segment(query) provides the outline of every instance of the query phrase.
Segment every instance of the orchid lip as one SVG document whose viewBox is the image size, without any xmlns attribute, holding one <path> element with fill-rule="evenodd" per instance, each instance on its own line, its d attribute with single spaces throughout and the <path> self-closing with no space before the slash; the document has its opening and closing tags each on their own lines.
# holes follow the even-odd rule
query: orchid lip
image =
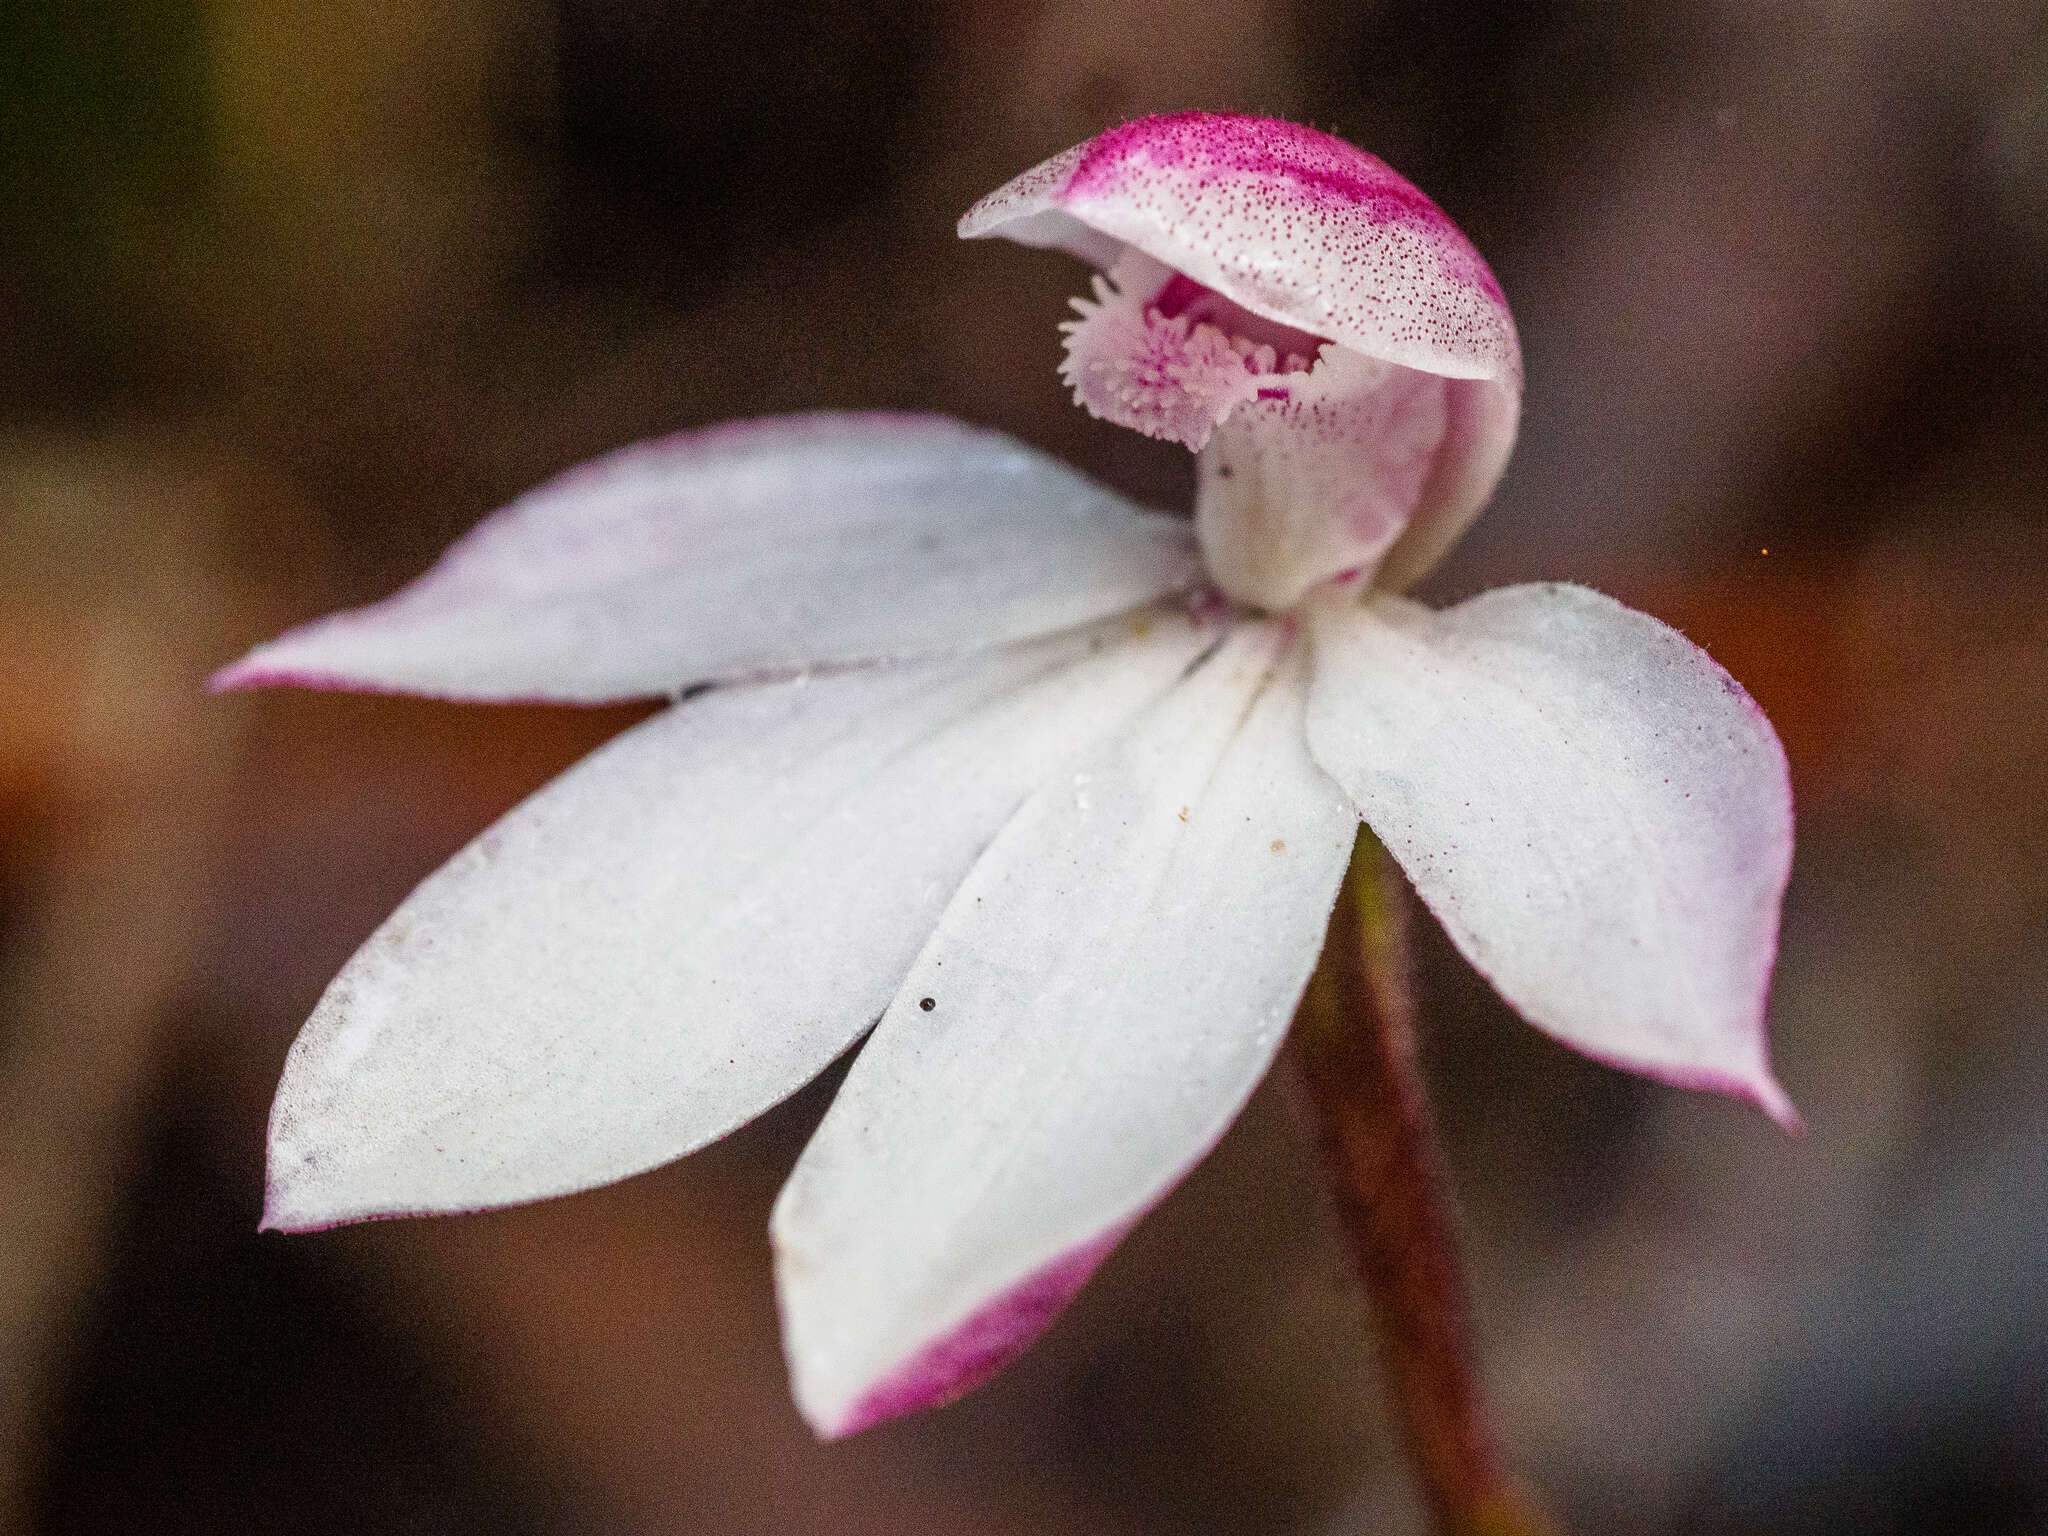
<svg viewBox="0 0 2048 1536">
<path fill-rule="evenodd" d="M 1064 323 L 1066 342 L 1062 373 L 1078 404 L 1099 418 L 1200 451 L 1215 430 L 1241 406 L 1260 399 L 1288 399 L 1290 390 L 1269 381 L 1314 370 L 1326 345 L 1322 338 L 1261 318 L 1218 293 L 1136 251 L 1127 249 L 1107 272 L 1095 278 L 1093 298 L 1072 301 L 1079 318 Z"/>
<path fill-rule="evenodd" d="M 1331 339 L 1265 318 L 1180 272 L 1172 272 L 1165 284 L 1149 302 L 1166 320 L 1187 316 L 1193 324 L 1210 324 L 1230 338 L 1234 345 L 1242 343 L 1249 349 L 1269 346 L 1276 357 L 1276 368 L 1265 371 L 1295 372 L 1306 371 Z"/>
<path fill-rule="evenodd" d="M 1201 456 L 1195 524 L 1211 576 L 1232 598 L 1266 611 L 1286 612 L 1320 584 L 1349 572 L 1358 581 L 1374 571 L 1421 506 L 1450 425 L 1447 385 L 1441 377 L 1356 353 L 1323 338 L 1255 316 L 1224 295 L 1129 249 L 1094 284 L 1094 298 L 1073 301 L 1079 318 L 1066 323 L 1065 379 L 1079 405 L 1101 419 L 1186 446 Z"/>
<path fill-rule="evenodd" d="M 1368 566 L 1374 586 L 1399 592 L 1433 567 L 1484 506 L 1505 467 L 1516 435 L 1523 381 L 1519 339 L 1499 283 L 1469 241 L 1431 200 L 1378 158 L 1313 128 L 1244 115 L 1186 112 L 1134 120 L 1051 158 L 981 200 L 960 220 L 960 234 L 1061 249 L 1108 273 L 1112 289 L 1086 311 L 1121 293 L 1129 301 L 1122 321 L 1097 313 L 1095 333 L 1063 371 L 1084 406 L 1102 418 L 1212 454 L 1211 434 L 1238 432 L 1228 495 L 1205 472 L 1197 500 L 1219 503 L 1201 523 L 1211 571 L 1238 598 L 1278 610 L 1345 568 Z M 1311 363 L 1305 381 L 1252 378 L 1231 340 Z M 1263 487 L 1243 485 L 1245 457 L 1269 459 Z M 1131 267 L 1151 274 L 1142 283 L 1117 281 Z M 1379 430 L 1390 418 L 1400 430 L 1390 443 Z M 1388 471 L 1394 484 L 1366 485 Z"/>
<path fill-rule="evenodd" d="M 1451 407 L 1443 377 L 1360 353 L 1319 335 L 1272 320 L 1134 247 L 1126 247 L 1093 283 L 1093 297 L 1073 300 L 1078 318 L 1065 323 L 1064 379 L 1089 414 L 1155 438 L 1180 442 L 1203 458 L 1196 508 L 1197 533 L 1211 574 L 1232 597 L 1268 611 L 1284 611 L 1339 572 L 1374 570 L 1421 509 L 1450 433 Z"/>
</svg>

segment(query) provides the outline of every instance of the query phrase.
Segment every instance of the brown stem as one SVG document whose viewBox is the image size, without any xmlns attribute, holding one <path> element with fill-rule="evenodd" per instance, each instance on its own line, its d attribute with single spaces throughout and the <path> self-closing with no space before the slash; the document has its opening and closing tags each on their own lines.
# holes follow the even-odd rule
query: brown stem
<svg viewBox="0 0 2048 1536">
<path fill-rule="evenodd" d="M 1291 1044 L 1315 1117 L 1326 1172 L 1371 1304 L 1388 1392 L 1423 1495 L 1444 1536 L 1530 1536 L 1553 1531 L 1507 1476 L 1474 1372 L 1466 1319 L 1466 1295 L 1455 1244 L 1448 1183 L 1417 1064 L 1404 888 L 1392 861 L 1369 831 L 1362 830 L 1331 921 L 1325 953 L 1299 1009 Z"/>
</svg>

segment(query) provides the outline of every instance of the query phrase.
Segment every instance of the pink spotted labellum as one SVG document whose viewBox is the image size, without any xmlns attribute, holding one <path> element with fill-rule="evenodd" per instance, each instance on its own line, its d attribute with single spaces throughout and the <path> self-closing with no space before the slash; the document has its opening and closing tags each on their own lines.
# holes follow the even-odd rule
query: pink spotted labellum
<svg viewBox="0 0 2048 1536">
<path fill-rule="evenodd" d="M 1068 332 L 1066 379 L 1090 411 L 1199 451 L 1194 523 L 1145 511 L 1012 440 L 935 417 L 809 415 L 714 429 L 627 449 L 548 483 L 482 524 L 397 596 L 296 629 L 219 674 L 221 688 L 295 684 L 481 700 L 681 699 L 544 787 L 419 886 L 337 976 L 291 1051 L 272 1117 L 266 1227 L 298 1231 L 378 1216 L 471 1210 L 584 1190 L 659 1165 L 718 1138 L 796 1090 L 874 1026 L 776 1205 L 771 1231 L 796 1402 L 817 1432 L 832 1437 L 964 1392 L 1027 1345 L 1118 1239 L 1216 1143 L 1270 1064 L 1313 967 L 1362 815 L 1473 965 L 1534 1025 L 1595 1057 L 1666 1081 L 1745 1095 L 1787 1125 L 1796 1117 L 1768 1068 L 1763 1013 L 1792 838 L 1786 763 L 1768 721 L 1730 676 L 1672 629 L 1586 589 L 1514 586 L 1435 612 L 1401 596 L 1485 503 L 1511 449 L 1523 381 L 1513 320 L 1487 266 L 1440 210 L 1378 160 L 1320 132 L 1257 118 L 1187 114 L 1128 123 L 1027 173 L 971 209 L 960 230 L 1067 248 L 1103 272 Z"/>
</svg>

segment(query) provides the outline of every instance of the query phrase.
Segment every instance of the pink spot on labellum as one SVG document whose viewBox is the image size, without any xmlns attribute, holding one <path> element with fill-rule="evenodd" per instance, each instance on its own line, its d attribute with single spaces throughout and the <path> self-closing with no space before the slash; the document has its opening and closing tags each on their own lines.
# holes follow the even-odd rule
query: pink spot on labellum
<svg viewBox="0 0 2048 1536">
<path fill-rule="evenodd" d="M 1213 292 L 1185 275 L 1176 272 L 1152 300 L 1152 306 L 1164 317 L 1169 319 L 1177 317 L 1188 310 L 1205 297 L 1213 296 Z"/>
</svg>

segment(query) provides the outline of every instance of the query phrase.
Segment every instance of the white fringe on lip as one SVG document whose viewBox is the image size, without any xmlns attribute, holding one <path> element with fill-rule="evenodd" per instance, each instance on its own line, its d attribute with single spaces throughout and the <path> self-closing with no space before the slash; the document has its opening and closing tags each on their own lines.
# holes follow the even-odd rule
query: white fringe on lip
<svg viewBox="0 0 2048 1536">
<path fill-rule="evenodd" d="M 1063 377 L 1078 404 L 1098 418 L 1186 446 L 1198 454 L 1195 529 L 1210 576 L 1231 599 L 1272 612 L 1285 612 L 1326 580 L 1366 582 L 1416 514 L 1444 446 L 1450 421 L 1447 380 L 1264 321 L 1211 290 L 1199 289 L 1169 317 L 1159 303 L 1177 280 L 1172 268 L 1129 248 L 1093 284 L 1093 297 L 1072 300 L 1078 318 L 1065 322 Z"/>
<path fill-rule="evenodd" d="M 1148 258 L 1126 256 L 1107 274 L 1093 277 L 1094 300 L 1078 297 L 1071 301 L 1080 318 L 1061 324 L 1067 339 L 1061 373 L 1079 405 L 1098 418 L 1201 451 L 1216 428 L 1239 406 L 1258 397 L 1260 388 L 1279 375 L 1310 371 L 1312 359 L 1293 353 L 1282 359 L 1271 344 L 1257 343 L 1185 314 L 1167 317 L 1155 305 L 1162 268 Z"/>
</svg>

